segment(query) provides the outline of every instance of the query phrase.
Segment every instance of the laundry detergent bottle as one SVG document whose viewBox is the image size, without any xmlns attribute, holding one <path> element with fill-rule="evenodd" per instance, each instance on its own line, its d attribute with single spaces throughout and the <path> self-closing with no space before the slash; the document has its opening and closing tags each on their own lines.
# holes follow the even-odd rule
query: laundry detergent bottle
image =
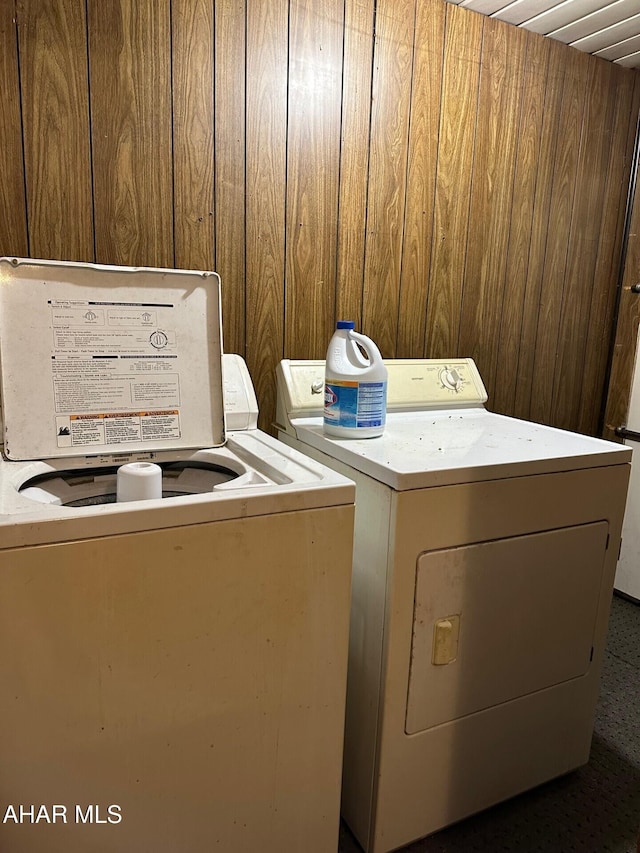
<svg viewBox="0 0 640 853">
<path fill-rule="evenodd" d="M 386 417 L 387 371 L 377 346 L 371 339 L 354 331 L 354 321 L 337 321 L 336 330 L 329 344 L 326 360 L 325 375 L 324 433 L 339 438 L 371 438 L 383 434 Z"/>
</svg>

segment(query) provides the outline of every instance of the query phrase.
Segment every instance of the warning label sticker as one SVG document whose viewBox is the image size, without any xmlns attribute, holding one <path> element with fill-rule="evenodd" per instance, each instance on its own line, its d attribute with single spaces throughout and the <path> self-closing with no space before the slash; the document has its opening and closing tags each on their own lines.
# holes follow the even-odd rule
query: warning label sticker
<svg viewBox="0 0 640 853">
<path fill-rule="evenodd" d="M 65 415 L 56 417 L 56 425 L 57 443 L 59 447 L 87 446 L 161 440 L 171 438 L 181 438 L 179 410 L 168 409 L 135 412 L 84 414 Z"/>
</svg>

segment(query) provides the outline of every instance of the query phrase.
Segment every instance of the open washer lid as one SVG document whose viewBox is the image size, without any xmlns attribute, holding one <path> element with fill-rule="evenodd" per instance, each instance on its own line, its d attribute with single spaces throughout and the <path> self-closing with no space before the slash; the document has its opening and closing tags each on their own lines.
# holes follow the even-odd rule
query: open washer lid
<svg viewBox="0 0 640 853">
<path fill-rule="evenodd" d="M 222 343 L 219 277 L 216 273 L 9 258 L 0 258 L 0 384 L 4 413 L 4 453 L 12 460 L 47 459 L 137 451 L 216 447 L 225 443 L 221 364 Z"/>
</svg>

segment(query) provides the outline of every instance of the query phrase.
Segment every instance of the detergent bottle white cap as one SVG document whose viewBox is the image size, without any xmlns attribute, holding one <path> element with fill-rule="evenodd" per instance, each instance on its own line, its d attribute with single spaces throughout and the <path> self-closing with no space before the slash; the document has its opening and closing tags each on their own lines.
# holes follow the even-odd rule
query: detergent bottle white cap
<svg viewBox="0 0 640 853">
<path fill-rule="evenodd" d="M 325 373 L 324 433 L 339 438 L 371 438 L 379 436 L 384 432 L 386 417 L 387 371 L 378 348 L 371 339 L 354 331 L 354 321 L 339 320 L 327 351 Z"/>
</svg>

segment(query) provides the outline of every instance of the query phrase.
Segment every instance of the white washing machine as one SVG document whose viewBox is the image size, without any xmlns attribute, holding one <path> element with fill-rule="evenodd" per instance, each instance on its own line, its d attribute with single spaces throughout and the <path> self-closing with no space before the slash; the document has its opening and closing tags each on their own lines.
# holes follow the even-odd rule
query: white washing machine
<svg viewBox="0 0 640 853">
<path fill-rule="evenodd" d="M 163 852 L 312 850 L 333 853 L 337 846 L 347 658 L 354 488 L 348 480 L 256 429 L 256 400 L 243 360 L 221 355 L 219 281 L 215 274 L 2 259 L 0 263 L 0 337 L 5 446 L 0 468 L 0 848 L 15 853 Z M 164 498 L 113 503 L 118 466 L 132 462 L 162 466 Z"/>
<path fill-rule="evenodd" d="M 629 471 L 630 450 L 624 446 L 490 413 L 483 406 L 487 394 L 471 359 L 389 361 L 388 419 L 381 438 L 346 440 L 328 438 L 322 433 L 323 362 L 283 361 L 278 368 L 278 425 L 280 439 L 356 481 L 356 516 L 342 813 L 366 852 L 390 851 L 587 762 L 589 752 Z"/>
</svg>

